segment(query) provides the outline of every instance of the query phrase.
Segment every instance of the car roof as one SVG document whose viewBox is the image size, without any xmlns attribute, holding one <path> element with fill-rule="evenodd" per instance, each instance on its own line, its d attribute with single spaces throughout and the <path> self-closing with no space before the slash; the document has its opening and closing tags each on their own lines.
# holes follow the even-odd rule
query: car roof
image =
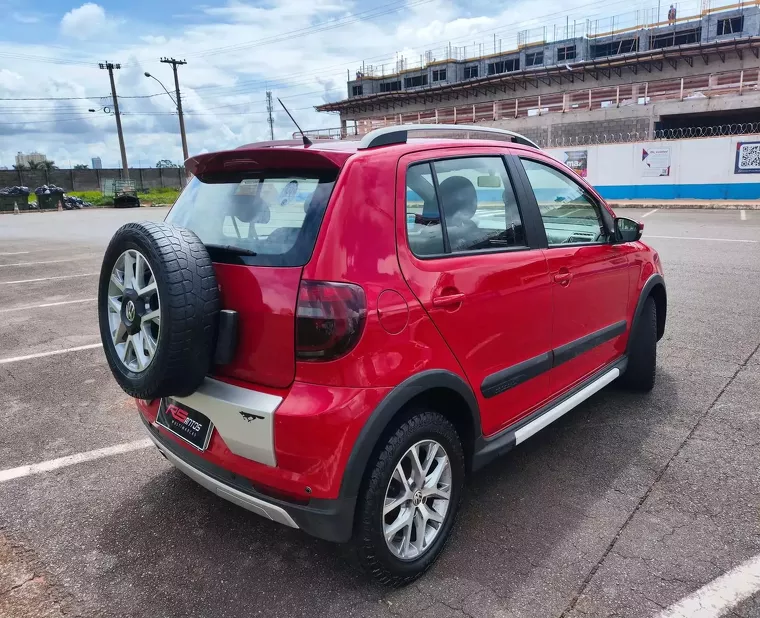
<svg viewBox="0 0 760 618">
<path fill-rule="evenodd" d="M 410 138 L 406 142 L 361 149 L 359 140 L 314 140 L 310 146 L 304 146 L 302 139 L 252 143 L 241 146 L 234 150 L 213 152 L 195 156 L 187 160 L 186 167 L 191 173 L 198 174 L 211 171 L 232 170 L 236 161 L 241 167 L 250 166 L 256 156 L 265 153 L 269 154 L 268 161 L 274 163 L 276 167 L 285 166 L 286 159 L 290 159 L 292 165 L 324 167 L 341 167 L 349 157 L 358 153 L 370 157 L 375 153 L 387 155 L 392 153 L 397 156 L 428 149 L 480 147 L 503 147 L 528 152 L 536 152 L 536 149 L 506 140 L 479 139 L 431 138 Z"/>
</svg>

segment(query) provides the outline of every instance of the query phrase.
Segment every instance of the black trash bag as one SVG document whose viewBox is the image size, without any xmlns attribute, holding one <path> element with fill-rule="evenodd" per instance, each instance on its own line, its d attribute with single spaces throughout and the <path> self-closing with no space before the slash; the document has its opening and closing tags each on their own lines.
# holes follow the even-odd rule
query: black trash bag
<svg viewBox="0 0 760 618">
<path fill-rule="evenodd" d="M 15 196 L 29 196 L 30 192 L 29 188 L 24 186 L 14 186 L 10 187 L 0 188 L 0 195 Z"/>
</svg>

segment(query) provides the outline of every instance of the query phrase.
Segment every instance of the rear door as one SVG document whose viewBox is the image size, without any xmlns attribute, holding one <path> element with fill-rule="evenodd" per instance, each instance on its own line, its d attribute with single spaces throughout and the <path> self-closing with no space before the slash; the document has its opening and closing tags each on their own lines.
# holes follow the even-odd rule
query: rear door
<svg viewBox="0 0 760 618">
<path fill-rule="evenodd" d="M 303 266 L 309 261 L 338 170 L 315 170 L 279 167 L 275 170 L 260 170 L 204 173 L 193 178 L 167 217 L 167 222 L 193 230 L 208 247 L 221 293 L 222 308 L 237 311 L 239 316 L 238 346 L 233 363 L 215 367 L 214 374 L 274 387 L 287 387 L 293 381 L 295 373 L 295 313 Z M 262 153 L 259 158 L 265 162 L 268 153 Z"/>
<path fill-rule="evenodd" d="M 460 148 L 418 153 L 402 157 L 398 168 L 397 237 L 399 261 L 408 285 L 427 311 L 463 369 L 480 403 L 482 428 L 486 435 L 492 434 L 539 406 L 548 396 L 551 359 L 551 287 L 546 260 L 538 245 L 536 213 L 526 212 L 519 207 L 501 148 L 485 148 L 477 150 Z"/>
<path fill-rule="evenodd" d="M 546 235 L 547 245 L 545 252 L 552 283 L 553 312 L 552 331 L 552 346 L 554 353 L 551 388 L 554 396 L 561 394 L 599 369 L 623 355 L 627 330 L 628 272 L 627 246 L 612 243 L 612 217 L 592 193 L 577 180 L 574 173 L 551 160 L 537 155 L 520 155 L 520 160 L 525 182 L 536 201 Z"/>
</svg>

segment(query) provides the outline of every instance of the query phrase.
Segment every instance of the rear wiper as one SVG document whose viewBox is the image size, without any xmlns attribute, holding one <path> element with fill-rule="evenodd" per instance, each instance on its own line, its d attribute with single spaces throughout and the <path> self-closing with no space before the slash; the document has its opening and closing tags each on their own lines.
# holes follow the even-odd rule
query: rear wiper
<svg viewBox="0 0 760 618">
<path fill-rule="evenodd" d="M 241 255 L 250 256 L 254 257 L 258 255 L 255 251 L 248 249 L 235 246 L 231 245 L 226 245 L 206 243 L 205 245 L 207 248 L 226 251 L 237 255 Z"/>
</svg>

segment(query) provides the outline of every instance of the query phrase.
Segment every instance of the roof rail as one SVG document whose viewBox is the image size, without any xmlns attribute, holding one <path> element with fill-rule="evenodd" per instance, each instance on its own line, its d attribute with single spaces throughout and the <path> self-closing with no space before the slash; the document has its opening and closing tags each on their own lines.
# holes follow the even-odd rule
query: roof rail
<svg viewBox="0 0 760 618">
<path fill-rule="evenodd" d="M 524 136 L 514 132 L 502 129 L 474 125 L 426 124 L 412 124 L 387 127 L 374 130 L 364 135 L 359 144 L 359 149 L 365 149 L 387 145 L 407 143 L 409 131 L 423 131 L 427 132 L 440 131 L 474 132 L 510 137 L 512 142 L 539 149 L 538 145 Z"/>
</svg>

